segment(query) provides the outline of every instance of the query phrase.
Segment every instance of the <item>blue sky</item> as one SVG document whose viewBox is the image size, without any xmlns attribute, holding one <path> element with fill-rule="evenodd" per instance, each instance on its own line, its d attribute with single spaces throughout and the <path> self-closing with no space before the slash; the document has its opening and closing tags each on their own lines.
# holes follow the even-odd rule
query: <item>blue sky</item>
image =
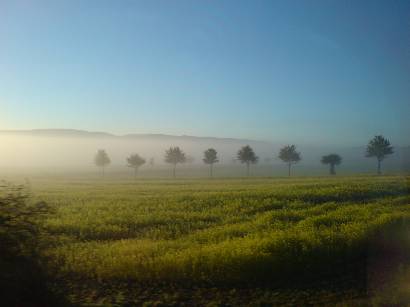
<svg viewBox="0 0 410 307">
<path fill-rule="evenodd" d="M 410 17 L 410 1 L 167 1 L 92 1 L 15 1 L 1 0 L 0 7 L 0 129 L 71 128 L 118 133 L 158 133 L 250 138 L 276 142 L 360 145 L 376 134 L 381 133 L 391 138 L 393 144 L 410 145 Z"/>
</svg>

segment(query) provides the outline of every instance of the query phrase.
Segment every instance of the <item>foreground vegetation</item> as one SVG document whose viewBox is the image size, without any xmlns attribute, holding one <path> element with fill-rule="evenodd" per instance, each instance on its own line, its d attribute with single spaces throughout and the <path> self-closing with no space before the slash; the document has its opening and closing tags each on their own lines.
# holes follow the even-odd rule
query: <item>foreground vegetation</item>
<svg viewBox="0 0 410 307">
<path fill-rule="evenodd" d="M 52 269 L 67 283 L 74 301 L 113 302 L 139 302 L 156 298 L 164 302 L 180 303 L 195 294 L 206 301 L 221 300 L 225 303 L 265 298 L 269 304 L 290 292 L 292 297 L 315 297 L 308 292 L 289 290 L 298 287 L 338 293 L 337 300 L 356 298 L 369 292 L 370 286 L 380 287 L 395 263 L 402 271 L 405 267 L 410 246 L 408 233 L 410 217 L 409 180 L 403 177 L 380 177 L 304 178 L 288 179 L 154 180 L 128 181 L 35 181 L 32 186 L 36 198 L 45 201 L 56 210 L 46 221 L 45 226 L 54 243 L 44 251 Z M 385 255 L 390 260 L 378 266 L 380 255 Z M 337 290 L 329 290 L 329 283 L 332 279 Z"/>
</svg>

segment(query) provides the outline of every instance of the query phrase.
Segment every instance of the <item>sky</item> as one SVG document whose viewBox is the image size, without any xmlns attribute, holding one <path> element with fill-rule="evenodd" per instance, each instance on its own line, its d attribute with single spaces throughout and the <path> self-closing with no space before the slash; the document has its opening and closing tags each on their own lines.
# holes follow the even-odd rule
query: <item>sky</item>
<svg viewBox="0 0 410 307">
<path fill-rule="evenodd" d="M 115 134 L 148 133 L 245 138 L 277 142 L 317 144 L 363 145 L 375 134 L 383 134 L 395 144 L 410 145 L 410 1 L 237 1 L 192 1 L 164 0 L 134 1 L 76 0 L 58 1 L 0 0 L 0 129 L 68 128 L 110 132 Z"/>
</svg>

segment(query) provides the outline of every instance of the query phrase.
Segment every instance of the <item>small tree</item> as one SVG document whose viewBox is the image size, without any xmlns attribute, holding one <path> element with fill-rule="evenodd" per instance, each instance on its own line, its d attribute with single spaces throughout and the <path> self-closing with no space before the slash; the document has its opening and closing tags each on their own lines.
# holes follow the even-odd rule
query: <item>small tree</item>
<svg viewBox="0 0 410 307">
<path fill-rule="evenodd" d="M 186 160 L 186 156 L 184 152 L 178 147 L 170 147 L 165 153 L 165 162 L 173 165 L 173 176 L 175 179 L 176 173 L 176 167 L 178 163 L 184 163 Z"/>
<path fill-rule="evenodd" d="M 257 163 L 259 158 L 256 156 L 252 148 L 248 145 L 244 146 L 239 150 L 237 154 L 237 158 L 242 164 L 246 164 L 247 170 L 247 176 L 249 176 L 249 172 L 250 164 L 255 164 Z"/>
<path fill-rule="evenodd" d="M 105 150 L 101 149 L 96 153 L 94 161 L 96 165 L 96 166 L 101 167 L 102 173 L 103 178 L 105 174 L 105 167 L 111 163 L 111 161 L 108 155 Z"/>
<path fill-rule="evenodd" d="M 55 209 L 43 202 L 32 201 L 31 195 L 26 186 L 17 186 L 1 181 L 0 186 L 0 240 L 1 298 L 2 306 L 68 306 L 67 302 L 56 294 L 50 286 L 49 274 L 44 271 L 45 258 L 42 252 L 42 247 L 52 244 L 51 237 L 47 231 L 45 221 L 55 213 Z"/>
<path fill-rule="evenodd" d="M 138 154 L 132 154 L 126 159 L 127 161 L 127 166 L 133 168 L 134 168 L 134 178 L 135 176 L 136 178 L 139 167 L 145 164 L 146 160 L 143 158 Z"/>
<path fill-rule="evenodd" d="M 381 163 L 385 158 L 386 156 L 394 153 L 393 147 L 391 145 L 389 140 L 385 138 L 381 135 L 377 135 L 372 139 L 369 142 L 367 146 L 366 153 L 366 157 L 376 157 L 377 161 L 377 174 L 381 175 Z"/>
<path fill-rule="evenodd" d="M 335 166 L 338 165 L 340 165 L 342 161 L 342 158 L 337 154 L 330 154 L 322 157 L 321 162 L 323 164 L 327 164 L 330 166 L 329 171 L 329 172 L 331 175 L 335 175 L 336 174 L 335 170 Z"/>
<path fill-rule="evenodd" d="M 301 157 L 300 153 L 296 151 L 296 146 L 294 145 L 287 145 L 280 149 L 279 156 L 280 159 L 284 162 L 288 164 L 288 176 L 292 175 L 291 174 L 291 165 L 296 163 L 300 161 Z"/>
<path fill-rule="evenodd" d="M 213 177 L 213 164 L 219 162 L 217 155 L 217 151 L 215 149 L 211 148 L 210 148 L 205 151 L 204 152 L 204 156 L 203 161 L 204 163 L 209 165 L 210 167 L 210 177 Z"/>
</svg>

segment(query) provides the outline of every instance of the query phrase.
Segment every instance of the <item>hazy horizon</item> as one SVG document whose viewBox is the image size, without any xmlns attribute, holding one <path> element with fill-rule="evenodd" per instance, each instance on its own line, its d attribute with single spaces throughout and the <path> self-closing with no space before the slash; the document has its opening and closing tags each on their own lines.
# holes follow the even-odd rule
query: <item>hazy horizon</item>
<svg viewBox="0 0 410 307">
<path fill-rule="evenodd" d="M 188 170 L 189 176 L 207 176 L 207 167 L 202 160 L 204 151 L 209 148 L 215 148 L 220 162 L 215 166 L 217 175 L 220 169 L 222 174 L 243 175 L 243 167 L 236 159 L 237 152 L 242 146 L 251 145 L 259 159 L 258 165 L 254 166 L 254 174 L 260 176 L 283 175 L 287 167 L 278 157 L 279 149 L 283 147 L 286 143 L 231 138 L 179 136 L 156 134 L 152 135 L 146 134 L 112 135 L 105 132 L 90 132 L 79 130 L 47 130 L 11 131 L 0 131 L 0 143 L 4 145 L 0 153 L 0 165 L 3 174 L 7 171 L 14 172 L 18 171 L 29 172 L 37 169 L 49 172 L 69 171 L 78 172 L 99 172 L 94 163 L 94 157 L 98 149 L 105 149 L 111 159 L 110 172 L 128 174 L 129 170 L 126 165 L 126 159 L 130 154 L 137 153 L 147 160 L 141 168 L 143 176 L 167 176 L 169 167 L 164 161 L 165 150 L 172 146 L 179 146 L 193 162 L 187 163 L 180 168 Z M 351 173 L 374 172 L 375 160 L 364 157 L 366 142 L 358 146 L 351 146 L 324 144 L 296 144 L 297 150 L 301 152 L 302 159 L 295 168 L 297 173 L 313 175 L 318 174 L 326 174 L 328 168 L 320 162 L 321 156 L 332 153 L 339 153 L 344 161 L 340 167 L 341 173 Z M 395 153 L 384 161 L 384 169 L 388 172 L 401 172 L 410 170 L 410 146 L 401 147 L 394 144 L 395 148 Z M 153 157 L 155 161 L 155 167 L 150 166 L 149 161 Z M 201 167 L 206 171 L 195 171 Z"/>
<path fill-rule="evenodd" d="M 122 133 L 116 133 L 104 130 L 88 130 L 72 128 L 34 128 L 32 129 L 0 129 L 0 133 L 11 134 L 29 134 L 34 133 L 38 136 L 52 134 L 65 137 L 68 136 L 74 136 L 77 134 L 81 136 L 86 135 L 94 136 L 122 137 L 145 136 L 152 137 L 189 138 L 207 139 L 226 140 L 234 140 L 266 143 L 278 145 L 297 144 L 304 146 L 322 146 L 338 148 L 355 147 L 362 147 L 367 145 L 367 142 L 377 134 L 369 134 L 368 138 L 364 139 L 360 142 L 347 144 L 334 142 L 333 143 L 325 142 L 315 142 L 315 139 L 310 140 L 306 139 L 298 143 L 277 139 L 264 139 L 213 135 L 195 135 L 183 133 L 181 134 L 172 134 L 164 132 L 163 133 L 159 132 L 154 133 L 146 132 L 136 132 L 130 131 Z M 410 147 L 410 140 L 405 143 L 394 143 L 394 147 Z M 391 137 L 386 136 L 390 141 Z"/>
</svg>

